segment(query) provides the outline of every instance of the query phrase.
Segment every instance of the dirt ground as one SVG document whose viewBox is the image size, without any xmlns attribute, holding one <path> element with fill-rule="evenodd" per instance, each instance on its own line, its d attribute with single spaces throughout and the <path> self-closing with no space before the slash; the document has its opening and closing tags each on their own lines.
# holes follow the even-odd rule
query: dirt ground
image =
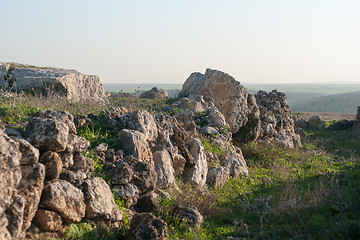
<svg viewBox="0 0 360 240">
<path fill-rule="evenodd" d="M 339 113 L 334 113 L 316 112 L 302 112 L 300 116 L 306 120 L 307 120 L 312 116 L 316 115 L 320 116 L 321 119 L 326 122 L 335 120 L 337 121 L 345 119 L 350 120 L 355 120 L 355 114 Z"/>
</svg>

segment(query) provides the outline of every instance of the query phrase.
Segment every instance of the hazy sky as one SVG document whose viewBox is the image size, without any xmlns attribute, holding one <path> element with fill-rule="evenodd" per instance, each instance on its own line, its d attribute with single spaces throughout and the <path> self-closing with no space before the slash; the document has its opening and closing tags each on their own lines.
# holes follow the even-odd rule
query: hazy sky
<svg viewBox="0 0 360 240">
<path fill-rule="evenodd" d="M 360 0 L 354 0 L 278 0 L 142 0 L 113 1 L 107 0 L 63 0 L 59 1 L 47 0 L 0 0 L 1 11 L 0 16 L 0 61 L 7 62 L 11 61 L 36 65 L 76 69 L 82 73 L 99 75 L 103 83 L 183 83 L 192 72 L 204 72 L 207 67 L 225 71 L 241 82 L 250 83 L 285 83 L 345 82 L 360 83 Z"/>
</svg>

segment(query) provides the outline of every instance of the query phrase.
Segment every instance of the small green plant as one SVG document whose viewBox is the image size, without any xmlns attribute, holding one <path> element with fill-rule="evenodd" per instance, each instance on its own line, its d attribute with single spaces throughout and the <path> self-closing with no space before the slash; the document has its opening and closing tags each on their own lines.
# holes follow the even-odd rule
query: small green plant
<svg viewBox="0 0 360 240">
<path fill-rule="evenodd" d="M 87 240 L 96 239 L 96 234 L 92 226 L 88 223 L 82 222 L 83 223 L 78 223 L 72 224 L 68 226 L 64 233 L 64 237 L 67 239 L 72 240 Z"/>
</svg>

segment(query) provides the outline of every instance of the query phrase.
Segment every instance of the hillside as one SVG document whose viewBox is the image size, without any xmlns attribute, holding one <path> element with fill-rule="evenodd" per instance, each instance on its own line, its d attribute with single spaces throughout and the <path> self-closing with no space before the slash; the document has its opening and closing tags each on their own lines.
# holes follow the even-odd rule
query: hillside
<svg viewBox="0 0 360 240">
<path fill-rule="evenodd" d="M 333 95 L 325 96 L 307 100 L 300 101 L 290 104 L 293 112 L 324 112 L 347 113 L 354 113 L 354 109 L 360 104 L 360 91 L 356 91 L 358 92 L 353 92 Z"/>
</svg>

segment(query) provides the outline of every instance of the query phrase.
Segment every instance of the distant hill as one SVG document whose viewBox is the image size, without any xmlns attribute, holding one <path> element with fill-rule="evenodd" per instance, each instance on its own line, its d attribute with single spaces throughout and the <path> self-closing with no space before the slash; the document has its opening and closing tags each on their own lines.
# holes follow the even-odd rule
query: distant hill
<svg viewBox="0 0 360 240">
<path fill-rule="evenodd" d="M 299 102 L 289 104 L 293 112 L 324 112 L 347 113 L 355 113 L 358 105 L 360 107 L 360 91 L 352 92 L 340 94 L 324 96 L 308 100 L 298 101 Z"/>
</svg>

